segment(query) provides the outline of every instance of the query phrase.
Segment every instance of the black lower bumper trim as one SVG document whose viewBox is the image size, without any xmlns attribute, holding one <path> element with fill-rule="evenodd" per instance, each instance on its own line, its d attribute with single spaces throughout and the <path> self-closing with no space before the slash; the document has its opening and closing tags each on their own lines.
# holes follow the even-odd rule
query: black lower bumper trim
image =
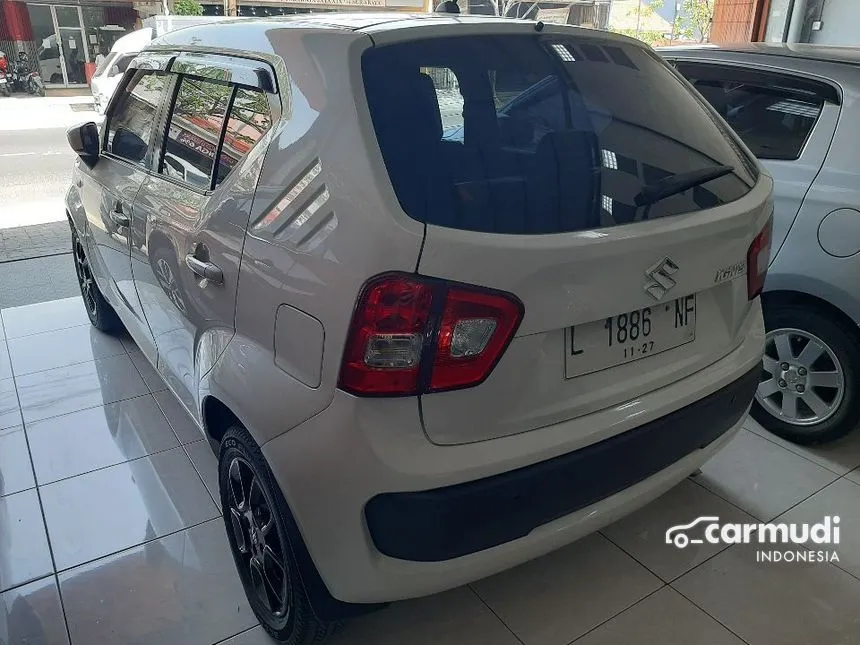
<svg viewBox="0 0 860 645">
<path fill-rule="evenodd" d="M 379 494 L 370 500 L 365 509 L 367 524 L 376 548 L 387 556 L 410 561 L 444 561 L 479 551 L 525 536 L 537 527 L 608 497 L 641 481 L 716 440 L 738 422 L 746 411 L 759 381 L 760 369 L 756 368 L 738 380 L 709 396 L 657 420 L 573 452 L 509 472 L 466 483 L 426 491 Z"/>
</svg>

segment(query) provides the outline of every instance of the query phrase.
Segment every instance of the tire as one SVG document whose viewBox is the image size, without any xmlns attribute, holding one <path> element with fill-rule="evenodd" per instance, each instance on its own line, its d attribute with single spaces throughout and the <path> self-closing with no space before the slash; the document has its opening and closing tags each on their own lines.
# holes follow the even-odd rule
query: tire
<svg viewBox="0 0 860 645">
<path fill-rule="evenodd" d="M 860 423 L 860 339 L 857 330 L 840 320 L 823 314 L 802 303 L 774 303 L 764 309 L 767 340 L 762 375 L 751 414 L 758 423 L 777 436 L 800 445 L 820 444 L 833 441 L 847 434 Z"/>
<path fill-rule="evenodd" d="M 220 444 L 219 457 L 219 485 L 225 528 L 238 573 L 253 611 L 262 626 L 273 639 L 286 645 L 309 645 L 326 641 L 338 624 L 319 620 L 314 613 L 296 558 L 296 545 L 291 544 L 289 526 L 291 515 L 284 497 L 257 444 L 243 427 L 235 425 L 226 432 Z M 260 590 L 254 579 L 265 567 L 251 567 L 254 559 L 270 564 L 266 579 L 272 578 L 271 587 Z M 277 571 L 284 572 L 281 581 Z M 251 526 L 251 516 L 255 524 Z"/>
<path fill-rule="evenodd" d="M 72 228 L 72 235 L 73 257 L 79 285 L 87 314 L 92 325 L 101 331 L 107 333 L 116 333 L 123 329 L 122 323 L 114 310 L 101 293 L 91 272 L 88 258 L 85 249 L 74 228 Z"/>
</svg>

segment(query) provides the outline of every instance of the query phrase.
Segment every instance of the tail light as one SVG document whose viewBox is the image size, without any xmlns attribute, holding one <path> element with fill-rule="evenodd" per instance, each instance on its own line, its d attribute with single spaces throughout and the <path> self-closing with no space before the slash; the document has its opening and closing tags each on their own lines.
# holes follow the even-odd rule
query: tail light
<svg viewBox="0 0 860 645">
<path fill-rule="evenodd" d="M 747 255 L 747 267 L 748 297 L 751 301 L 762 292 L 770 259 L 773 221 L 771 217 L 750 245 Z"/>
<path fill-rule="evenodd" d="M 443 391 L 475 386 L 487 378 L 506 349 L 522 319 L 524 305 L 511 294 L 407 274 L 391 273 L 372 278 L 363 288 L 355 308 L 342 362 L 339 384 L 341 389 L 360 396 L 401 396 Z"/>
</svg>

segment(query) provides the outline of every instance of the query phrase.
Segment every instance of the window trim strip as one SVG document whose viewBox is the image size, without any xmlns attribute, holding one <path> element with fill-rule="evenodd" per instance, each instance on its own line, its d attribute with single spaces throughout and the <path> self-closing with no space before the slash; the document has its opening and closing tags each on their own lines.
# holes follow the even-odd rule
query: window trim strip
<svg viewBox="0 0 860 645">
<path fill-rule="evenodd" d="M 168 71 L 180 74 L 200 77 L 206 79 L 253 87 L 267 93 L 275 93 L 275 85 L 270 72 L 263 64 L 251 60 L 232 57 L 211 55 L 206 54 L 182 52 L 171 61 Z"/>
</svg>

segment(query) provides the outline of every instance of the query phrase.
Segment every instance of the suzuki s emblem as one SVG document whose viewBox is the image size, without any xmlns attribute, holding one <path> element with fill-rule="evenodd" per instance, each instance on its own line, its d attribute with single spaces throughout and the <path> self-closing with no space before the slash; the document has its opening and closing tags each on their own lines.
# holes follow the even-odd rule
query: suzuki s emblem
<svg viewBox="0 0 860 645">
<path fill-rule="evenodd" d="M 679 271 L 679 267 L 668 256 L 646 269 L 645 274 L 648 279 L 643 288 L 650 295 L 658 301 L 672 288 L 676 285 L 676 281 L 672 276 Z"/>
</svg>

